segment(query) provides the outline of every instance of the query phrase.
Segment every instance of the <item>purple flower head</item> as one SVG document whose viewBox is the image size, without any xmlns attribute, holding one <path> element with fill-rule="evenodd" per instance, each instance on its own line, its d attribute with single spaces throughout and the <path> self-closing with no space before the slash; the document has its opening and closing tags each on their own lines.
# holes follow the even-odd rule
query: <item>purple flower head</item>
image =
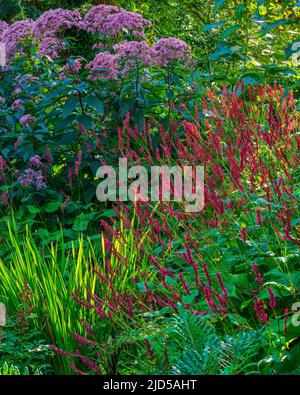
<svg viewBox="0 0 300 395">
<path fill-rule="evenodd" d="M 118 57 L 107 52 L 102 52 L 97 54 L 91 62 L 86 65 L 86 68 L 90 70 L 90 79 L 94 80 L 99 78 L 116 79 L 118 71 Z"/>
<path fill-rule="evenodd" d="M 16 99 L 12 104 L 12 110 L 15 111 L 20 111 L 23 101 L 24 100 L 18 99 Z"/>
<path fill-rule="evenodd" d="M 105 23 L 103 27 L 104 32 L 115 36 L 119 33 L 123 31 L 129 32 L 131 34 L 136 38 L 140 38 L 145 39 L 144 30 L 145 28 L 151 26 L 151 22 L 145 19 L 138 13 L 123 11 L 123 10 L 119 13 L 110 15 Z"/>
<path fill-rule="evenodd" d="M 156 42 L 152 48 L 153 64 L 159 66 L 166 67 L 173 61 L 180 61 L 188 59 L 191 57 L 191 53 L 190 48 L 185 42 L 179 39 L 175 38 L 162 38 Z"/>
<path fill-rule="evenodd" d="M 74 27 L 78 29 L 82 29 L 82 24 L 81 17 L 79 11 L 62 9 L 58 8 L 59 9 L 53 9 L 45 12 L 36 20 L 33 31 L 33 34 L 38 38 L 54 37 L 62 33 L 66 30 L 70 29 Z"/>
<path fill-rule="evenodd" d="M 29 163 L 34 166 L 39 167 L 42 165 L 41 158 L 39 155 L 35 155 L 29 159 Z"/>
<path fill-rule="evenodd" d="M 45 182 L 44 177 L 41 170 L 35 170 L 31 168 L 27 169 L 26 168 L 22 176 L 18 177 L 18 181 L 23 187 L 31 185 L 32 186 L 39 190 L 47 188 L 47 186 Z"/>
<path fill-rule="evenodd" d="M 96 33 L 105 33 L 104 28 L 105 23 L 106 23 L 109 16 L 115 14 L 119 13 L 119 8 L 115 6 L 105 5 L 99 5 L 90 9 L 85 15 L 83 19 L 83 25 L 85 30 L 89 32 Z"/>
<path fill-rule="evenodd" d="M 59 52 L 65 47 L 65 43 L 61 42 L 57 39 L 52 37 L 45 37 L 41 42 L 38 49 L 38 53 L 41 55 L 47 56 L 53 59 L 58 57 L 59 56 Z"/>
<path fill-rule="evenodd" d="M 117 52 L 117 56 L 121 59 L 130 59 L 135 61 L 133 62 L 139 61 L 144 65 L 150 64 L 151 62 L 151 48 L 143 41 L 127 41 L 114 45 L 113 49 Z"/>
<path fill-rule="evenodd" d="M 19 121 L 21 123 L 19 124 L 25 125 L 29 125 L 33 123 L 34 121 L 35 123 L 36 118 L 29 114 L 26 114 L 22 116 Z"/>
<path fill-rule="evenodd" d="M 9 25 L 4 21 L 0 20 L 0 41 L 2 40 L 3 34 L 5 29 L 8 28 Z"/>
<path fill-rule="evenodd" d="M 11 59 L 16 53 L 19 45 L 23 38 L 32 35 L 32 29 L 34 25 L 34 21 L 27 19 L 29 20 L 22 20 L 18 21 L 7 27 L 4 31 L 2 36 L 2 40 L 5 45 L 7 59 Z"/>
</svg>

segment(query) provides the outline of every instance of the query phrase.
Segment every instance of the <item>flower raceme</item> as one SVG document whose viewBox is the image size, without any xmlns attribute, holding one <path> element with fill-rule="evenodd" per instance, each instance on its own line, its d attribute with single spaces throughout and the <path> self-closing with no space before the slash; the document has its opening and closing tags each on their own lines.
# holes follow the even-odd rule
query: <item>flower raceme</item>
<svg viewBox="0 0 300 395">
<path fill-rule="evenodd" d="M 246 325 L 264 326 L 283 315 L 284 306 L 281 300 L 276 300 L 276 288 L 270 287 L 269 267 L 261 257 L 265 242 L 264 237 L 268 240 L 268 248 L 281 252 L 280 248 L 296 248 L 299 241 L 299 228 L 293 224 L 298 212 L 295 202 L 295 190 L 300 142 L 298 133 L 299 119 L 292 93 L 285 97 L 280 86 L 267 87 L 250 87 L 238 86 L 237 91 L 229 94 L 225 86 L 221 95 L 214 90 L 209 90 L 203 100 L 204 119 L 200 121 L 198 107 L 193 114 L 194 121 L 171 122 L 170 127 L 166 129 L 153 120 L 145 123 L 142 132 L 131 126 L 128 114 L 118 132 L 118 142 L 115 154 L 120 157 L 126 157 L 131 164 L 177 163 L 201 164 L 205 166 L 205 179 L 206 187 L 205 208 L 202 212 L 186 214 L 173 202 L 159 202 L 159 209 L 148 202 L 135 202 L 134 213 L 121 201 L 114 205 L 115 220 L 101 221 L 100 230 L 104 238 L 103 244 L 106 248 L 105 261 L 99 270 L 98 276 L 102 291 L 101 296 L 90 293 L 86 299 L 76 295 L 76 301 L 95 311 L 100 320 L 105 320 L 116 326 L 124 319 L 127 325 L 138 326 L 138 317 L 154 314 L 162 306 L 167 315 L 178 314 L 179 306 L 195 315 L 212 315 L 216 321 L 226 322 L 237 313 L 242 316 L 248 311 Z M 144 271 L 139 270 L 140 265 L 135 263 L 136 272 L 132 279 L 132 287 L 125 290 L 119 288 L 120 280 L 132 265 L 129 255 L 125 253 L 126 240 L 128 228 L 135 245 L 139 245 L 138 262 L 146 257 L 147 263 Z M 233 263 L 225 259 L 228 249 L 232 252 L 240 249 L 243 253 L 234 255 L 238 263 L 233 274 L 225 269 Z M 139 225 L 132 229 L 130 225 L 133 216 Z M 230 238 L 230 247 L 221 243 L 225 237 Z M 216 253 L 206 246 L 216 242 Z M 158 131 L 155 146 L 152 138 L 154 130 Z M 247 284 L 239 279 L 249 277 Z M 105 344 L 101 343 L 98 348 L 105 350 Z M 116 239 L 122 247 L 117 250 Z M 276 243 L 278 238 L 282 243 L 283 247 Z M 272 268 L 276 270 L 277 264 L 275 260 Z M 247 301 L 241 310 L 241 301 Z M 238 286 L 233 285 L 238 277 Z"/>
</svg>

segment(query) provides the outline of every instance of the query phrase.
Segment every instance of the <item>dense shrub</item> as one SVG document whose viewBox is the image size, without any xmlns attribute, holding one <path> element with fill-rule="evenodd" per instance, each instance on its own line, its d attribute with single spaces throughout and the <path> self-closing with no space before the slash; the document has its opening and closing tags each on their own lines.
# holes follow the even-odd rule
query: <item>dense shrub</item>
<svg viewBox="0 0 300 395">
<path fill-rule="evenodd" d="M 119 12 L 116 7 L 98 6 L 90 10 L 82 19 L 77 11 L 53 10 L 44 13 L 35 21 L 19 21 L 4 28 L 3 39 L 7 46 L 10 65 L 1 71 L 1 168 L 2 180 L 1 193 L 2 207 L 17 206 L 24 201 L 16 214 L 21 222 L 23 218 L 33 224 L 47 221 L 52 232 L 63 222 L 67 228 L 73 227 L 75 218 L 85 216 L 92 225 L 96 212 L 90 213 L 91 205 L 96 205 L 95 192 L 95 175 L 103 157 L 112 154 L 111 148 L 117 142 L 116 129 L 127 113 L 132 114 L 134 123 L 142 130 L 145 116 L 151 115 L 159 119 L 168 119 L 172 108 L 182 101 L 193 97 L 196 87 L 192 89 L 192 81 L 182 76 L 183 64 L 190 59 L 190 49 L 184 42 L 173 38 L 162 39 L 151 45 L 144 41 L 143 29 L 151 24 L 136 13 Z M 83 45 L 90 58 L 72 54 L 80 53 Z M 98 24 L 95 34 L 95 21 L 99 21 L 103 14 L 103 28 Z M 90 45 L 87 52 L 86 42 Z"/>
</svg>

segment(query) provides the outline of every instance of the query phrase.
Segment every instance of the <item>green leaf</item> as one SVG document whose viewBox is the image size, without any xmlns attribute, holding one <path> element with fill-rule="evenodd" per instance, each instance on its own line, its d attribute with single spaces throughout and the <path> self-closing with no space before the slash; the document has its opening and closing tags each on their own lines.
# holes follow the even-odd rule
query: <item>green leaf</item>
<svg viewBox="0 0 300 395">
<path fill-rule="evenodd" d="M 184 295 L 182 298 L 183 303 L 189 305 L 193 303 L 194 301 L 194 297 L 191 295 Z"/>
<path fill-rule="evenodd" d="M 222 32 L 221 37 L 223 39 L 227 38 L 229 36 L 234 32 L 240 28 L 240 25 L 233 25 Z"/>
<path fill-rule="evenodd" d="M 104 105 L 102 101 L 97 97 L 94 95 L 90 95 L 86 97 L 85 102 L 86 104 L 90 106 L 96 110 L 101 114 L 103 115 L 104 113 Z"/>
<path fill-rule="evenodd" d="M 258 83 L 258 81 L 252 77 L 248 76 L 243 78 L 242 77 L 241 82 L 242 82 L 246 85 L 257 85 Z"/>
<path fill-rule="evenodd" d="M 65 103 L 63 107 L 63 113 L 62 111 L 63 118 L 65 118 L 69 116 L 74 110 L 77 104 L 78 104 L 78 100 L 74 98 L 69 98 Z"/>
<path fill-rule="evenodd" d="M 90 116 L 86 115 L 80 115 L 77 119 L 78 123 L 82 125 L 88 130 L 92 127 L 92 118 Z"/>
<path fill-rule="evenodd" d="M 50 213 L 55 212 L 62 204 L 62 200 L 57 200 L 59 201 L 53 201 L 46 204 L 42 207 L 43 211 Z"/>
<path fill-rule="evenodd" d="M 81 231 L 85 231 L 88 227 L 89 221 L 88 216 L 82 213 L 75 218 L 75 219 L 73 227 L 72 226 L 73 231 L 77 231 L 75 232 Z"/>
<path fill-rule="evenodd" d="M 227 23 L 223 22 L 216 22 L 216 23 L 204 25 L 201 30 L 203 32 L 213 30 L 214 28 L 223 26 Z"/>
<path fill-rule="evenodd" d="M 283 19 L 280 19 L 273 23 L 264 27 L 262 32 L 261 35 L 262 36 L 266 35 L 270 30 L 276 27 L 284 25 L 287 23 L 288 23 L 288 21 Z"/>
<path fill-rule="evenodd" d="M 41 212 L 41 209 L 38 208 L 34 206 L 30 205 L 26 206 L 28 210 L 31 214 L 36 214 Z"/>
<path fill-rule="evenodd" d="M 231 52 L 230 48 L 223 44 L 218 44 L 217 47 L 216 51 L 212 54 L 209 55 L 209 58 L 214 61 L 216 61 L 220 59 L 221 57 L 230 55 L 232 54 L 232 50 Z"/>
<path fill-rule="evenodd" d="M 215 2 L 214 9 L 215 10 L 216 10 L 222 6 L 223 6 L 226 0 L 218 0 Z"/>
<path fill-rule="evenodd" d="M 139 108 L 136 108 L 134 115 L 135 123 L 138 127 L 138 131 L 141 132 L 143 130 L 144 122 L 144 115 L 143 111 Z"/>
</svg>

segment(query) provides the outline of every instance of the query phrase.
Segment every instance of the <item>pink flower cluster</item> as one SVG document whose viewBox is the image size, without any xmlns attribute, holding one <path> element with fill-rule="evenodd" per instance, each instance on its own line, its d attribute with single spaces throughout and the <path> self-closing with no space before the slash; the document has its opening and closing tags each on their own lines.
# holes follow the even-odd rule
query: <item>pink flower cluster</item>
<svg viewBox="0 0 300 395">
<path fill-rule="evenodd" d="M 99 5 L 90 9 L 85 15 L 83 19 L 83 27 L 86 31 L 94 33 L 105 33 L 105 29 L 104 27 L 107 21 L 111 15 L 116 14 L 119 12 L 119 8 L 115 6 L 105 5 Z"/>
<path fill-rule="evenodd" d="M 2 36 L 2 40 L 5 45 L 6 55 L 8 59 L 12 58 L 15 54 L 20 43 L 22 39 L 32 34 L 33 20 L 20 20 L 7 27 L 4 31 Z"/>
<path fill-rule="evenodd" d="M 74 27 L 79 29 L 82 27 L 81 16 L 79 11 L 62 9 L 58 8 L 59 9 L 53 9 L 45 12 L 35 21 L 33 31 L 34 36 L 38 38 L 53 37 L 58 35 L 62 33 L 66 30 L 70 29 Z"/>
<path fill-rule="evenodd" d="M 39 190 L 47 188 L 47 186 L 45 182 L 44 177 L 41 170 L 35 170 L 31 168 L 29 168 L 24 170 L 24 172 L 22 176 L 18 177 L 18 182 L 24 187 L 30 185 L 34 186 L 37 190 Z"/>
<path fill-rule="evenodd" d="M 15 111 L 19 111 L 21 108 L 23 102 L 24 101 L 20 99 L 16 99 L 12 104 L 12 110 Z"/>
<path fill-rule="evenodd" d="M 106 73 L 95 73 L 95 69 L 102 68 L 107 70 L 106 74 L 107 78 L 116 78 L 118 70 L 117 60 L 127 59 L 124 69 L 131 65 L 135 65 L 137 60 L 146 65 L 152 65 L 162 67 L 166 67 L 173 61 L 191 59 L 191 52 L 189 46 L 182 40 L 174 38 L 164 38 L 157 41 L 153 47 L 149 47 L 144 41 L 139 41 L 145 39 L 144 28 L 151 26 L 151 22 L 145 19 L 138 13 L 130 12 L 115 6 L 99 5 L 90 9 L 82 19 L 79 11 L 75 10 L 55 9 L 44 12 L 36 21 L 28 20 L 19 21 L 7 26 L 6 22 L 0 21 L 0 37 L 3 30 L 3 39 L 7 52 L 7 58 L 13 57 L 22 38 L 32 34 L 35 41 L 41 40 L 38 50 L 39 54 L 54 58 L 58 56 L 60 50 L 65 44 L 57 38 L 70 28 L 82 29 L 89 32 L 112 36 L 116 36 L 121 32 L 127 32 L 137 39 L 136 41 L 123 42 L 114 46 L 116 52 L 116 56 L 106 52 L 97 55 L 86 67 L 92 71 L 92 79 L 96 74 L 103 75 Z"/>
<path fill-rule="evenodd" d="M 88 11 L 83 20 L 83 28 L 89 32 L 112 35 L 116 35 L 122 31 L 127 31 L 135 37 L 140 38 L 144 38 L 144 28 L 151 26 L 151 22 L 143 18 L 140 14 L 132 12 L 128 12 L 115 6 L 99 5 Z"/>
<path fill-rule="evenodd" d="M 165 38 L 158 40 L 152 48 L 143 41 L 135 41 L 123 42 L 114 46 L 113 49 L 117 52 L 117 56 L 122 59 L 123 58 L 139 59 L 142 64 L 147 65 L 151 65 L 163 67 L 167 67 L 172 61 L 190 59 L 191 57 L 191 52 L 189 46 L 182 40 L 174 38 Z"/>
<path fill-rule="evenodd" d="M 185 60 L 191 58 L 191 54 L 190 47 L 182 40 L 175 38 L 162 38 L 156 42 L 152 48 L 153 63 L 158 66 L 167 67 L 172 61 L 179 60 Z"/>
<path fill-rule="evenodd" d="M 2 39 L 4 31 L 9 25 L 4 21 L 0 20 L 0 42 Z"/>
<path fill-rule="evenodd" d="M 41 158 L 39 155 L 35 155 L 29 159 L 29 163 L 34 166 L 39 167 L 42 165 Z"/>
<path fill-rule="evenodd" d="M 35 123 L 36 118 L 29 114 L 26 114 L 22 116 L 19 121 L 21 123 L 19 124 L 25 125 L 29 125 L 33 123 L 34 121 Z"/>
<path fill-rule="evenodd" d="M 114 45 L 113 49 L 116 51 L 117 55 L 120 59 L 129 58 L 133 59 L 138 60 L 143 64 L 146 65 L 151 63 L 151 48 L 143 41 L 127 41 Z"/>
<path fill-rule="evenodd" d="M 131 33 L 134 37 L 139 38 L 145 38 L 144 31 L 145 28 L 151 26 L 151 22 L 143 18 L 140 14 L 132 12 L 123 11 L 113 15 L 109 18 L 104 27 L 106 33 L 113 35 L 117 35 L 120 32 L 125 30 Z"/>
<path fill-rule="evenodd" d="M 86 68 L 91 71 L 90 75 L 90 79 L 94 80 L 104 77 L 108 79 L 116 79 L 119 70 L 118 63 L 118 57 L 107 52 L 102 52 L 97 54 L 93 60 L 86 65 Z"/>
<path fill-rule="evenodd" d="M 59 56 L 59 52 L 65 47 L 64 43 L 59 41 L 58 39 L 50 37 L 45 37 L 41 42 L 38 49 L 38 53 L 41 55 L 47 56 L 53 59 L 58 57 Z"/>
</svg>

